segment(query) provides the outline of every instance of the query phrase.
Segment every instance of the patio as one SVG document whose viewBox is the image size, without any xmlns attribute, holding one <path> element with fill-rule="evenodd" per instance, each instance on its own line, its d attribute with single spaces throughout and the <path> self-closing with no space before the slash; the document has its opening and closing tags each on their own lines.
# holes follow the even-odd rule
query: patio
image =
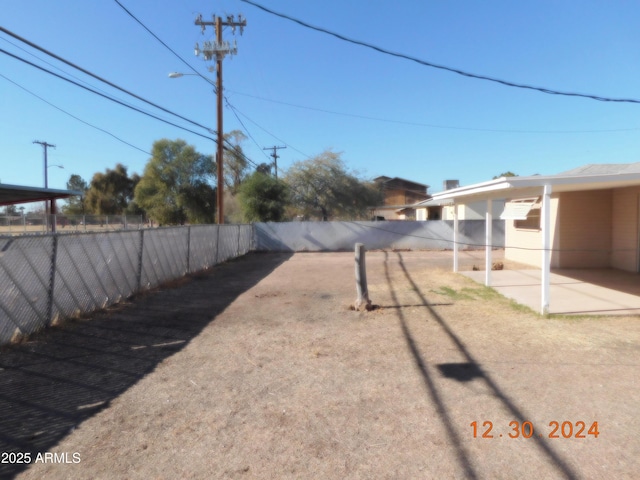
<svg viewBox="0 0 640 480">
<path fill-rule="evenodd" d="M 579 315 L 640 315 L 640 277 L 636 274 L 614 269 L 559 269 L 551 271 L 550 282 L 550 304 L 549 313 L 554 314 Z M 540 311 L 541 295 L 541 270 L 505 270 L 493 271 L 491 277 L 491 287 L 506 297 L 531 308 L 535 311 Z M 465 271 L 460 273 L 480 283 L 484 283 L 485 271 Z"/>
</svg>

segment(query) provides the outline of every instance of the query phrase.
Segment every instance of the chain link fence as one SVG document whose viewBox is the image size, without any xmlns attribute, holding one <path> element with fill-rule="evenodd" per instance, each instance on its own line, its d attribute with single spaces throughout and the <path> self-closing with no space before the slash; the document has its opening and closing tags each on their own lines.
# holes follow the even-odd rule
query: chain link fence
<svg viewBox="0 0 640 480">
<path fill-rule="evenodd" d="M 21 236 L 0 236 L 0 346 L 64 319 L 104 308 L 143 290 L 153 288 L 166 282 L 245 254 L 253 249 L 253 225 L 199 225 L 197 226 L 173 227 L 80 234 L 56 234 Z"/>
<path fill-rule="evenodd" d="M 364 243 L 368 249 L 453 249 L 454 225 L 453 221 L 381 221 L 375 222 L 357 221 L 265 223 L 255 223 L 256 250 L 273 252 L 328 251 L 353 250 L 355 243 Z M 485 220 L 460 220 L 458 227 L 460 248 L 485 248 Z M 497 219 L 492 221 L 493 246 L 501 248 L 505 246 L 505 221 Z"/>
<path fill-rule="evenodd" d="M 0 216 L 0 235 L 12 235 L 37 234 L 55 231 L 57 233 L 71 233 L 97 231 L 130 230 L 137 230 L 145 227 L 152 226 L 145 222 L 142 215 L 68 215 L 60 214 L 50 215 L 29 213 L 24 215 L 18 215 Z"/>
</svg>

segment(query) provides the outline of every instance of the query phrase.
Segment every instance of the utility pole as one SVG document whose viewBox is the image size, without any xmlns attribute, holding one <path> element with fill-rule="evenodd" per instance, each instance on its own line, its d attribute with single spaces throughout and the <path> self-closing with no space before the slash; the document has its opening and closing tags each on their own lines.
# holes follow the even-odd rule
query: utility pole
<svg viewBox="0 0 640 480">
<path fill-rule="evenodd" d="M 271 147 L 264 147 L 263 150 L 269 150 L 273 149 L 273 153 L 270 156 L 274 158 L 275 176 L 276 180 L 278 179 L 277 158 L 279 158 L 279 155 L 277 155 L 277 150 L 286 148 L 286 146 L 275 146 Z"/>
<path fill-rule="evenodd" d="M 236 22 L 233 15 L 227 16 L 225 21 L 222 17 L 213 15 L 213 21 L 204 21 L 201 14 L 195 19 L 195 24 L 201 26 L 203 35 L 207 26 L 212 26 L 215 28 L 216 38 L 215 42 L 204 41 L 202 51 L 196 42 L 195 51 L 195 55 L 198 56 L 202 53 L 205 60 L 211 60 L 215 55 L 216 61 L 217 121 L 218 126 L 217 135 L 217 151 L 216 155 L 217 171 L 217 210 L 218 224 L 224 224 L 223 191 L 223 177 L 224 173 L 223 166 L 223 97 L 222 74 L 222 61 L 227 54 L 232 55 L 237 54 L 237 42 L 234 40 L 233 48 L 229 42 L 224 42 L 222 38 L 222 31 L 224 26 L 230 26 L 234 35 L 236 27 L 239 27 L 241 36 L 246 25 L 246 20 L 240 13 Z"/>
<path fill-rule="evenodd" d="M 31 143 L 42 145 L 44 153 L 44 183 L 45 189 L 48 188 L 48 164 L 47 152 L 49 147 L 56 148 L 56 146 L 52 144 L 48 144 L 46 141 L 41 141 L 35 140 Z M 55 214 L 55 200 L 51 200 L 49 201 L 45 200 L 45 218 L 48 223 L 48 213 Z M 52 225 L 52 230 L 55 230 L 55 226 Z"/>
<path fill-rule="evenodd" d="M 32 144 L 39 144 L 43 146 L 44 154 L 44 184 L 45 188 L 48 188 L 48 174 L 47 167 L 48 169 L 47 162 L 47 151 L 48 147 L 56 148 L 56 145 L 50 144 L 46 142 L 36 140 L 32 142 L 34 143 Z"/>
</svg>

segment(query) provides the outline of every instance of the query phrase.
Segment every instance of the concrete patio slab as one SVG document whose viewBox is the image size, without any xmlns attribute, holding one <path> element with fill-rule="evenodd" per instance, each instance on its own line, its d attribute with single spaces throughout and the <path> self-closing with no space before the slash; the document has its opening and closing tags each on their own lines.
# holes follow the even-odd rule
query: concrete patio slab
<svg viewBox="0 0 640 480">
<path fill-rule="evenodd" d="M 611 269 L 564 269 L 552 271 L 550 281 L 550 314 L 585 315 L 640 315 L 640 278 L 637 274 Z M 541 270 L 501 270 L 492 272 L 492 287 L 501 294 L 536 311 L 541 311 Z M 485 271 L 467 271 L 461 273 L 479 283 L 484 283 Z"/>
</svg>

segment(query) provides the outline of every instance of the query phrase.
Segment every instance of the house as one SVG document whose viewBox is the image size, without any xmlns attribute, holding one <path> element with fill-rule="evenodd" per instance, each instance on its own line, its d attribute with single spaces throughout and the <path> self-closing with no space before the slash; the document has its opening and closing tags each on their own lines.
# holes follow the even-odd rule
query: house
<svg viewBox="0 0 640 480">
<path fill-rule="evenodd" d="M 640 273 L 640 162 L 631 164 L 590 164 L 557 175 L 517 177 L 503 177 L 486 182 L 450 190 L 432 195 L 435 201 L 452 201 L 454 205 L 483 201 L 487 204 L 486 220 L 491 220 L 495 213 L 505 220 L 505 258 L 540 268 L 542 273 L 541 312 L 548 312 L 550 268 L 611 268 Z M 485 284 L 491 285 L 491 221 L 486 221 Z M 491 206 L 494 199 L 506 200 L 503 212 L 494 212 Z M 454 270 L 457 270 L 457 226 L 454 226 Z"/>
<path fill-rule="evenodd" d="M 412 205 L 431 197 L 427 192 L 429 185 L 427 185 L 397 177 L 392 178 L 385 176 L 381 176 L 373 179 L 373 180 L 382 190 L 384 198 L 383 205 L 372 208 L 372 216 L 377 219 L 394 220 L 405 220 L 412 219 L 416 216 Z"/>
<path fill-rule="evenodd" d="M 419 221 L 426 220 L 453 220 L 456 212 L 456 207 L 451 199 L 447 199 L 439 200 L 432 198 L 418 203 L 413 206 L 415 211 L 415 219 Z M 458 220 L 484 220 L 486 212 L 486 202 L 482 201 L 475 201 L 457 205 L 457 212 Z M 445 191 L 460 187 L 458 180 L 445 180 L 443 186 Z M 499 199 L 493 201 L 493 212 L 504 207 L 504 200 Z"/>
</svg>

